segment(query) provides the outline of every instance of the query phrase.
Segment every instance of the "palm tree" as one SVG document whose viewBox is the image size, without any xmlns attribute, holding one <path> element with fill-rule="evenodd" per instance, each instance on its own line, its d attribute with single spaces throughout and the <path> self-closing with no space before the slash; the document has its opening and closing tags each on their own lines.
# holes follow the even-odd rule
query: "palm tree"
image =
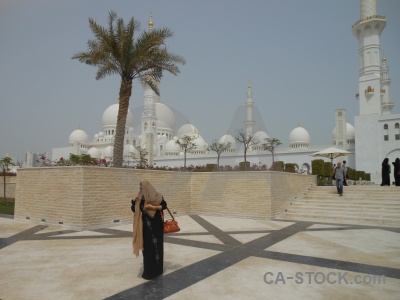
<svg viewBox="0 0 400 300">
<path fill-rule="evenodd" d="M 88 40 L 88 51 L 78 53 L 72 56 L 72 59 L 77 59 L 81 62 L 98 67 L 96 78 L 98 80 L 112 74 L 118 74 L 121 79 L 119 93 L 119 106 L 115 139 L 113 161 L 114 167 L 122 167 L 124 139 L 126 120 L 132 89 L 133 80 L 137 78 L 146 83 L 159 95 L 157 84 L 161 79 L 164 70 L 176 75 L 180 72 L 177 64 L 185 64 L 184 58 L 178 55 L 168 52 L 165 45 L 165 40 L 173 35 L 172 31 L 168 28 L 156 29 L 152 29 L 152 21 L 150 24 L 150 30 L 142 32 L 137 38 L 134 33 L 140 30 L 140 23 L 132 17 L 126 26 L 122 18 L 117 18 L 117 14 L 113 11 L 109 12 L 108 29 L 99 25 L 91 18 L 89 18 L 89 25 L 96 39 Z"/>
</svg>

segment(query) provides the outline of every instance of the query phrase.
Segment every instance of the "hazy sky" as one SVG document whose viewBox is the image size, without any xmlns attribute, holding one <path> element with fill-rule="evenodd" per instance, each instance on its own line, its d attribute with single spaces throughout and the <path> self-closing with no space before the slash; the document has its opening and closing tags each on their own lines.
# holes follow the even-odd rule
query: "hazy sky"
<svg viewBox="0 0 400 300">
<path fill-rule="evenodd" d="M 253 100 L 262 119 L 255 127 L 256 132 L 263 127 L 271 137 L 279 138 L 287 148 L 289 132 L 299 123 L 310 133 L 312 145 L 331 145 L 331 132 L 335 125 L 335 109 L 346 108 L 349 122 L 354 125 L 354 116 L 358 114 L 358 103 L 354 96 L 358 91 L 358 41 L 352 36 L 351 27 L 360 17 L 359 0 L 205 0 L 201 1 L 175 0 L 122 0 L 116 1 L 84 0 L 0 0 L 0 158 L 9 153 L 22 161 L 27 151 L 44 152 L 56 147 L 67 147 L 69 134 L 79 126 L 88 133 L 90 139 L 102 129 L 101 117 L 106 108 L 117 101 L 119 89 L 119 76 L 110 76 L 98 81 L 94 79 L 97 69 L 71 59 L 73 54 L 87 50 L 87 41 L 93 37 L 88 24 L 89 16 L 105 27 L 109 11 L 113 10 L 126 21 L 133 17 L 142 23 L 142 30 L 147 30 L 150 12 L 153 18 L 154 27 L 170 27 L 175 36 L 167 40 L 169 50 L 183 56 L 187 61 L 178 76 L 165 74 L 160 86 L 161 102 L 177 110 L 196 126 L 207 143 L 219 138 L 229 129 L 237 109 L 245 104 L 248 81 L 252 84 Z M 400 0 L 377 0 L 377 14 L 387 16 L 387 25 L 381 36 L 381 49 L 386 53 L 389 76 L 392 80 L 390 94 L 395 106 L 392 113 L 400 112 Z M 142 86 L 136 80 L 129 106 L 132 111 L 143 105 L 144 99 Z"/>
</svg>

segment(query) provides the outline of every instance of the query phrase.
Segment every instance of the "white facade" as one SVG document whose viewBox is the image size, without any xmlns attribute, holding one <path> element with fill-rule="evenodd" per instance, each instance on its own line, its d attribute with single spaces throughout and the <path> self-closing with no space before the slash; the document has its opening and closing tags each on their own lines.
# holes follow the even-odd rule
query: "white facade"
<svg viewBox="0 0 400 300">
<path fill-rule="evenodd" d="M 399 132 L 400 114 L 391 114 L 394 104 L 390 98 L 390 80 L 388 76 L 389 68 L 386 64 L 387 58 L 383 55 L 381 66 L 380 41 L 380 35 L 386 25 L 386 17 L 377 15 L 376 4 L 376 0 L 360 0 L 360 20 L 355 23 L 352 29 L 353 35 L 357 38 L 359 45 L 359 91 L 357 95 L 359 102 L 359 115 L 355 117 L 355 138 L 356 168 L 371 174 L 375 179 L 375 183 L 380 181 L 381 164 L 384 158 L 388 157 L 391 163 L 396 157 L 400 157 L 400 136 Z"/>
</svg>

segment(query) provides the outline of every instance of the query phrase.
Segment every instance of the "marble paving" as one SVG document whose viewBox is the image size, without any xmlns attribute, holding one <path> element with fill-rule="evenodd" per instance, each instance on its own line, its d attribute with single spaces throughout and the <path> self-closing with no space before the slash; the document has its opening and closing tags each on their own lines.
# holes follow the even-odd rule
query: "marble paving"
<svg viewBox="0 0 400 300">
<path fill-rule="evenodd" d="M 165 235 L 164 274 L 150 282 L 142 279 L 142 257 L 136 258 L 132 253 L 132 224 L 79 232 L 60 226 L 47 226 L 17 221 L 0 214 L 0 300 L 41 299 L 188 299 L 399 299 L 400 289 L 400 228 L 297 221 L 293 222 L 243 219 L 201 215 L 184 215 L 176 217 L 182 229 L 179 233 Z"/>
</svg>

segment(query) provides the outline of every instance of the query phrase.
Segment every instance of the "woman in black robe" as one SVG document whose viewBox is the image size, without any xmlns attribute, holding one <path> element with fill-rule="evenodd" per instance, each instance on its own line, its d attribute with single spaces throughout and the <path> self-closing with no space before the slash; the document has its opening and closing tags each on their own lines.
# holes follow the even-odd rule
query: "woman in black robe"
<svg viewBox="0 0 400 300">
<path fill-rule="evenodd" d="M 394 167 L 393 176 L 394 174 L 395 184 L 396 186 L 400 186 L 400 159 L 396 157 L 395 162 L 392 163 Z"/>
<path fill-rule="evenodd" d="M 162 210 L 166 209 L 167 205 L 162 195 L 156 191 L 154 187 L 147 181 L 140 182 L 140 191 L 137 196 L 132 202 L 131 210 L 134 212 L 133 235 L 133 247 L 135 255 L 138 256 L 140 250 L 142 250 L 144 271 L 143 270 L 142 278 L 149 280 L 163 274 L 163 239 L 164 235 L 163 230 L 163 222 L 161 212 Z"/>
<path fill-rule="evenodd" d="M 386 186 L 384 185 L 390 186 L 390 170 L 391 168 L 389 164 L 389 159 L 387 158 L 385 158 L 382 163 L 382 171 L 381 169 L 382 177 L 382 181 L 381 186 Z"/>
</svg>

